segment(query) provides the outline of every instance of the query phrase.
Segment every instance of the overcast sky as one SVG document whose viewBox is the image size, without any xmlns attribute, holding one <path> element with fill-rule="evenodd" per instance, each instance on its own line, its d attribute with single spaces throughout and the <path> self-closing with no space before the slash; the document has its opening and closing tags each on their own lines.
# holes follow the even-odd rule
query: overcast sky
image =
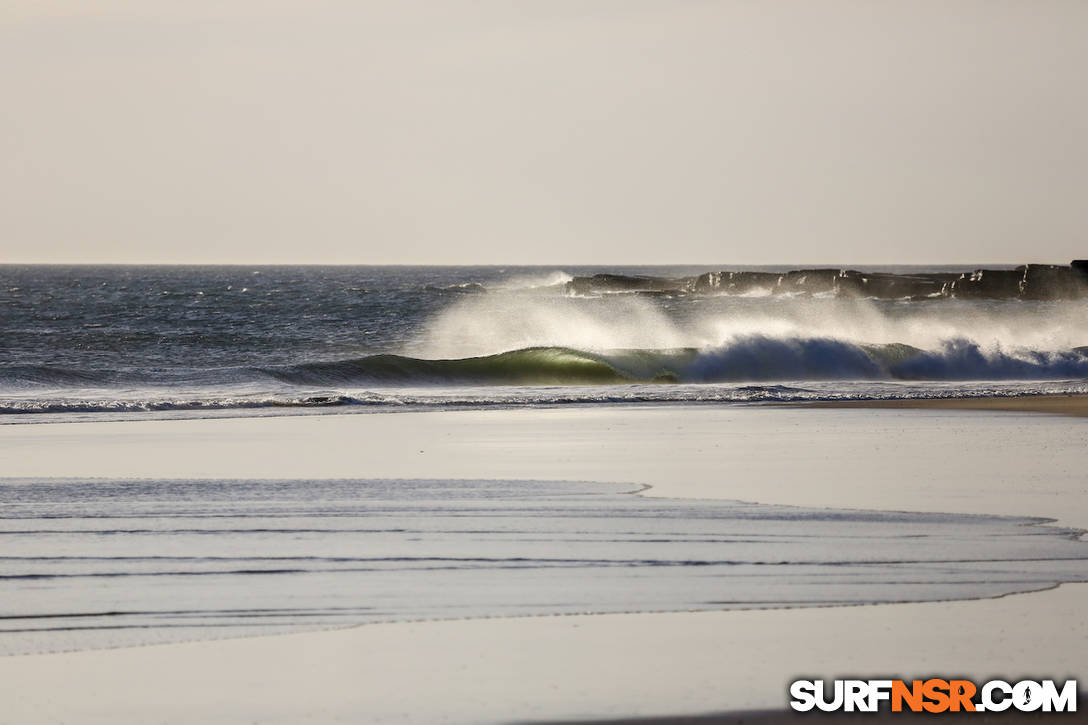
<svg viewBox="0 0 1088 725">
<path fill-rule="evenodd" d="M 272 0 L 3 0 L 0 17 L 0 262 L 477 263 L 924 263 L 1065 261 L 1088 254 L 1088 2 L 1032 0 L 775 1 L 623 0 L 292 2 Z"/>
</svg>

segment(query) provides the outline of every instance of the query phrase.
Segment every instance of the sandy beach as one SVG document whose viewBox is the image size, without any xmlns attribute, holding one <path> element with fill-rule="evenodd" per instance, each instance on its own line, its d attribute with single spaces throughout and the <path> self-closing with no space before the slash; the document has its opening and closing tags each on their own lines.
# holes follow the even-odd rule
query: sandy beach
<svg viewBox="0 0 1088 725">
<path fill-rule="evenodd" d="M 82 652 L 0 658 L 0 679 L 6 683 L 3 722 L 515 722 L 722 713 L 785 708 L 787 682 L 804 675 L 923 675 L 1084 677 L 1088 635 L 1081 613 L 1088 604 L 1088 585 L 1072 584 L 1054 590 L 987 600 L 855 607 L 518 618 L 383 624 L 327 632 Z M 0 466 L 8 477 L 137 477 L 163 475 L 198 478 L 413 477 L 545 478 L 651 484 L 648 496 L 733 499 L 799 505 L 1038 516 L 1088 529 L 1088 496 L 1079 462 L 1088 438 L 1088 421 L 1021 410 L 750 407 L 536 409 L 267 418 L 0 426 Z"/>
<path fill-rule="evenodd" d="M 1088 395 L 1073 395 L 1056 394 L 1013 397 L 944 398 L 932 398 L 856 401 L 825 401 L 808 404 L 816 407 L 833 408 L 837 407 L 850 408 L 876 408 L 905 409 L 1001 411 L 1056 414 L 1082 417 L 1088 415 Z"/>
</svg>

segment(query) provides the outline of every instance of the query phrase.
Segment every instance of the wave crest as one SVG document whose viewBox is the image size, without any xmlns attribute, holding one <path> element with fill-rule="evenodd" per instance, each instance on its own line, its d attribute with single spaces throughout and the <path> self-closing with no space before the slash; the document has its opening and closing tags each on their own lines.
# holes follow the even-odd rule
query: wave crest
<svg viewBox="0 0 1088 725">
<path fill-rule="evenodd" d="M 950 340 L 937 350 L 924 350 L 900 343 L 868 345 L 826 337 L 778 337 L 751 334 L 710 349 L 681 348 L 664 350 L 631 349 L 594 352 L 562 347 L 536 347 L 483 356 L 455 359 L 425 359 L 394 355 L 379 355 L 344 361 L 311 364 L 265 371 L 283 382 L 312 385 L 375 384 L 405 385 L 436 384 L 571 385 L 666 382 L 689 383 L 848 380 L 964 381 L 969 380 L 1047 380 L 1088 378 L 1088 354 L 1075 350 L 1064 352 L 987 348 L 968 340 Z"/>
<path fill-rule="evenodd" d="M 727 383 L 793 381 L 871 380 L 908 381 L 1064 380 L 1088 379 L 1088 353 L 1084 350 L 1046 351 L 985 346 L 967 339 L 951 339 L 932 351 L 900 343 L 870 345 L 829 337 L 745 335 L 711 348 L 623 349 L 596 352 L 567 347 L 531 347 L 489 355 L 444 360 L 384 354 L 352 359 L 277 367 L 206 371 L 190 370 L 186 380 L 191 386 L 256 384 L 271 379 L 294 386 L 348 387 L 353 386 L 503 385 L 610 385 L 628 383 Z M 102 387 L 148 380 L 144 374 L 131 377 L 116 371 L 81 372 L 50 367 L 14 366 L 0 370 L 0 389 Z"/>
</svg>

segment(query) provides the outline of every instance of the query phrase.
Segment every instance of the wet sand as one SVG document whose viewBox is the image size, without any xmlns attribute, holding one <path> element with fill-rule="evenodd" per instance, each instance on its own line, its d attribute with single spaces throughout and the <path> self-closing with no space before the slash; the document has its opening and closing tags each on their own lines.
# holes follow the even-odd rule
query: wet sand
<svg viewBox="0 0 1088 725">
<path fill-rule="evenodd" d="M 686 716 L 786 708 L 789 682 L 796 678 L 870 676 L 923 677 L 956 674 L 975 680 L 1030 677 L 1084 678 L 1088 585 L 1075 584 L 1048 591 L 986 600 L 892 605 L 716 612 L 554 616 L 383 624 L 324 632 L 45 655 L 0 658 L 4 697 L 0 723 L 211 723 L 502 723 L 646 717 Z"/>
<path fill-rule="evenodd" d="M 799 677 L 878 676 L 1050 677 L 1088 679 L 1088 584 L 1068 584 L 1052 590 L 987 600 L 827 608 L 515 618 L 382 624 L 315 633 L 0 658 L 4 723 L 283 722 L 509 723 L 657 717 L 659 722 L 682 722 L 672 717 L 774 710 L 786 707 L 788 682 Z M 196 477 L 201 478 L 409 477 L 574 479 L 652 484 L 649 495 L 733 499 L 816 506 L 1043 516 L 1088 529 L 1088 496 L 1083 469 L 1088 442 L 1088 419 L 1026 412 L 932 409 L 754 407 L 559 409 L 0 426 L 0 468 L 6 476 Z"/>
<path fill-rule="evenodd" d="M 1015 397 L 941 398 L 907 400 L 903 399 L 889 400 L 819 402 L 804 405 L 821 408 L 877 408 L 900 409 L 956 410 L 1027 412 L 1065 415 L 1083 417 L 1088 416 L 1088 394 L 1058 394 Z"/>
</svg>

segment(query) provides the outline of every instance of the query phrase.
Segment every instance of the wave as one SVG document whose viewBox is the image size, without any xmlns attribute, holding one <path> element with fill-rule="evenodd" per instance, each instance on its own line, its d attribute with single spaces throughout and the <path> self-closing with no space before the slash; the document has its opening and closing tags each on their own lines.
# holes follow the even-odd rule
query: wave
<svg viewBox="0 0 1088 725">
<path fill-rule="evenodd" d="M 293 384 L 336 384 L 369 383 L 404 384 L 439 383 L 528 385 L 532 384 L 604 384 L 626 382 L 636 379 L 613 367 L 605 356 L 571 349 L 546 347 L 517 350 L 488 356 L 441 360 L 424 359 L 388 354 L 334 362 L 305 364 L 288 368 L 274 368 L 265 370 L 271 377 Z"/>
<path fill-rule="evenodd" d="M 1060 351 L 990 349 L 968 340 L 950 340 L 937 350 L 924 350 L 901 343 L 866 345 L 831 338 L 777 337 L 750 335 L 712 349 L 630 350 L 594 352 L 562 347 L 536 347 L 477 357 L 437 360 L 388 355 L 267 370 L 276 379 L 295 384 L 451 384 L 556 385 L 640 383 L 711 383 L 840 380 L 901 380 L 924 381 L 1007 380 L 1063 380 L 1088 378 L 1088 356 L 1083 349 Z"/>
<path fill-rule="evenodd" d="M 938 351 L 918 351 L 902 359 L 889 368 L 896 379 L 911 380 L 1015 380 L 1088 378 L 1088 349 L 1081 347 L 1066 351 L 1044 351 L 1025 349 L 1007 351 L 999 348 L 988 350 L 968 340 L 947 341 Z"/>
<path fill-rule="evenodd" d="M 450 359 L 429 359 L 390 354 L 373 355 L 360 358 L 286 366 L 202 371 L 190 369 L 183 378 L 188 385 L 259 384 L 270 379 L 293 386 L 343 387 L 348 386 L 508 385 L 513 386 L 615 385 L 637 383 L 722 383 L 855 380 L 926 381 L 1088 380 L 1088 348 L 1054 351 L 985 346 L 967 339 L 950 340 L 930 351 L 901 343 L 861 344 L 835 338 L 747 335 L 712 348 L 626 349 L 597 352 L 565 347 L 533 347 L 484 356 Z M 0 368 L 0 388 L 79 388 L 149 380 L 145 373 L 129 376 L 117 371 L 75 371 L 46 366 L 11 366 Z M 160 387 L 179 386 L 165 379 Z"/>
<path fill-rule="evenodd" d="M 285 383 L 308 385 L 382 384 L 391 385 L 449 384 L 490 385 L 601 385 L 631 383 L 704 383 L 785 380 L 872 379 L 892 377 L 878 360 L 895 360 L 902 346 L 873 346 L 868 350 L 850 343 L 828 339 L 790 340 L 755 337 L 712 350 L 685 348 L 666 350 L 614 350 L 601 353 L 562 347 L 536 347 L 483 356 L 457 359 L 425 359 L 394 355 L 377 355 L 356 359 L 264 370 L 267 374 Z"/>
</svg>

